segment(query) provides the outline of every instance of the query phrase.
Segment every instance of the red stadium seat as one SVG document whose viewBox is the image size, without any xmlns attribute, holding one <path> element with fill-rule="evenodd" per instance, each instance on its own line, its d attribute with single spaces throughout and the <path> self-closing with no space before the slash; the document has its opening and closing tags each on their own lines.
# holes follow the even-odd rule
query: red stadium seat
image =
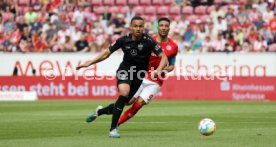
<svg viewBox="0 0 276 147">
<path fill-rule="evenodd" d="M 199 19 L 204 23 L 208 23 L 206 22 L 211 21 L 211 19 L 209 15 L 203 15 L 199 17 L 201 18 Z"/>
<path fill-rule="evenodd" d="M 134 12 L 136 12 L 137 15 L 140 15 L 144 13 L 144 7 L 140 6 L 136 6 L 133 8 Z"/>
<path fill-rule="evenodd" d="M 214 0 L 214 3 L 219 4 L 223 1 L 221 0 Z"/>
<path fill-rule="evenodd" d="M 124 6 L 120 8 L 120 13 L 125 13 L 129 12 L 130 8 L 128 6 Z"/>
<path fill-rule="evenodd" d="M 187 21 L 191 22 L 189 23 L 194 23 L 198 20 L 199 20 L 198 16 L 196 15 L 190 15 L 187 17 Z"/>
<path fill-rule="evenodd" d="M 149 21 L 152 22 L 156 21 L 157 19 L 156 15 L 149 15 Z"/>
<path fill-rule="evenodd" d="M 128 4 L 131 5 L 139 5 L 139 0 L 128 0 Z"/>
<path fill-rule="evenodd" d="M 93 5 L 102 5 L 102 0 L 92 0 L 91 3 Z"/>
<path fill-rule="evenodd" d="M 155 14 L 156 12 L 156 7 L 152 6 L 145 7 L 145 11 L 144 9 L 145 14 Z"/>
<path fill-rule="evenodd" d="M 18 0 L 18 5 L 21 6 L 29 6 L 31 1 L 29 0 Z"/>
<path fill-rule="evenodd" d="M 143 5 L 150 5 L 151 4 L 151 0 L 140 0 L 140 4 Z M 137 0 L 137 1 L 138 1 L 139 0 Z"/>
<path fill-rule="evenodd" d="M 173 6 L 171 7 L 170 8 L 169 13 L 172 14 L 173 14 L 177 15 L 181 13 L 181 9 L 180 6 Z"/>
<path fill-rule="evenodd" d="M 117 13 L 121 11 L 120 10 L 118 6 L 112 6 L 109 8 L 109 12 L 113 13 Z"/>
<path fill-rule="evenodd" d="M 114 0 L 104 0 L 103 3 L 105 5 L 110 5 L 108 6 L 113 5 L 114 5 Z"/>
<path fill-rule="evenodd" d="M 213 5 L 214 6 L 209 6 L 207 9 L 207 13 L 209 14 L 214 11 L 215 11 L 216 7 Z"/>
<path fill-rule="evenodd" d="M 167 5 L 172 5 L 174 2 L 174 0 L 164 0 L 164 4 Z"/>
<path fill-rule="evenodd" d="M 182 13 L 185 14 L 193 14 L 193 7 L 191 6 L 186 6 L 182 8 Z"/>
<path fill-rule="evenodd" d="M 157 13 L 160 14 L 168 14 L 169 10 L 170 9 L 166 6 L 161 6 L 157 8 Z"/>
<path fill-rule="evenodd" d="M 152 4 L 155 5 L 163 5 L 164 1 L 163 3 L 163 0 L 152 0 Z"/>
<path fill-rule="evenodd" d="M 127 0 L 116 0 L 116 4 L 119 5 L 127 5 Z"/>
<path fill-rule="evenodd" d="M 100 6 L 98 7 L 94 7 L 94 13 L 99 14 L 103 14 L 105 11 L 105 7 L 104 6 Z"/>
<path fill-rule="evenodd" d="M 199 6 L 195 8 L 195 14 L 206 14 L 207 7 L 205 6 Z"/>
</svg>

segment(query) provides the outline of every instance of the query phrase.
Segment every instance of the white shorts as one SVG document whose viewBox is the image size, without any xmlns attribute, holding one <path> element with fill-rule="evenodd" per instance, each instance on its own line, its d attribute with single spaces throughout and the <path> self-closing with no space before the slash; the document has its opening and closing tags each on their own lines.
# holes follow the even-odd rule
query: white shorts
<svg viewBox="0 0 276 147">
<path fill-rule="evenodd" d="M 160 85 L 156 83 L 146 79 L 144 79 L 141 85 L 135 94 L 134 97 L 136 99 L 140 96 L 145 102 L 146 103 L 148 104 L 151 100 L 152 99 L 157 95 L 160 89 Z"/>
</svg>

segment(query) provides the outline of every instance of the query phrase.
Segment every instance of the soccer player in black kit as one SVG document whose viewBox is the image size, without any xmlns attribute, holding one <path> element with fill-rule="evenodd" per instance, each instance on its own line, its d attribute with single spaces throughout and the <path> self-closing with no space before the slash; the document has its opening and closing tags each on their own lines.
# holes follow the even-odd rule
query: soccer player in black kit
<svg viewBox="0 0 276 147">
<path fill-rule="evenodd" d="M 131 28 L 131 34 L 122 37 L 116 40 L 115 44 L 111 45 L 109 49 L 105 49 L 101 54 L 94 59 L 86 62 L 83 64 L 79 65 L 76 69 L 84 68 L 102 61 L 108 58 L 112 53 L 121 48 L 124 53 L 123 61 L 121 63 L 116 73 L 117 81 L 117 85 L 119 93 L 119 96 L 115 103 L 113 103 L 103 109 L 100 105 L 94 113 L 87 118 L 87 122 L 91 122 L 96 119 L 97 116 L 104 114 L 112 114 L 112 121 L 109 136 L 113 138 L 120 138 L 120 134 L 118 132 L 117 124 L 122 112 L 124 107 L 134 95 L 140 86 L 148 68 L 149 60 L 152 52 L 162 59 L 157 69 L 153 72 L 151 77 L 155 77 L 159 75 L 164 67 L 167 65 L 168 61 L 166 56 L 159 45 L 149 36 L 143 33 L 144 31 L 144 19 L 138 16 L 132 18 L 130 26 Z"/>
</svg>

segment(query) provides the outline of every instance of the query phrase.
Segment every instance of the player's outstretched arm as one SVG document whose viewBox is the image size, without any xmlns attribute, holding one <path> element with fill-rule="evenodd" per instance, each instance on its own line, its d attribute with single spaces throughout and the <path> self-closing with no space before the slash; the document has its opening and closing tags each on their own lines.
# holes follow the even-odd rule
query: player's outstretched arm
<svg viewBox="0 0 276 147">
<path fill-rule="evenodd" d="M 111 51 L 109 49 L 105 49 L 102 53 L 100 53 L 97 57 L 92 60 L 87 61 L 84 63 L 76 67 L 76 70 L 78 70 L 82 68 L 85 68 L 97 63 L 102 61 L 106 59 L 111 55 Z"/>
</svg>

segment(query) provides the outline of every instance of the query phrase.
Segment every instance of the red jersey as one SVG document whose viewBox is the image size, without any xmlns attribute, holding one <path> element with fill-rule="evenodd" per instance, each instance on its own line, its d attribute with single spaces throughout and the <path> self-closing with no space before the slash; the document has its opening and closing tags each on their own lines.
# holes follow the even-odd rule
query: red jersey
<svg viewBox="0 0 276 147">
<path fill-rule="evenodd" d="M 168 37 L 168 42 L 164 43 L 158 42 L 157 40 L 157 36 L 153 36 L 152 38 L 157 42 L 159 46 L 160 46 L 167 57 L 169 62 L 172 60 L 175 60 L 175 58 L 178 52 L 178 47 L 176 43 L 172 40 L 169 38 Z M 163 83 L 163 80 L 165 76 L 166 75 L 162 75 L 162 79 L 157 78 L 156 80 L 152 80 L 150 76 L 151 75 L 152 67 L 154 70 L 158 68 L 160 61 L 161 61 L 159 57 L 158 57 L 153 53 L 152 53 L 149 61 L 148 74 L 147 79 L 156 83 L 160 85 L 160 87 Z"/>
</svg>

